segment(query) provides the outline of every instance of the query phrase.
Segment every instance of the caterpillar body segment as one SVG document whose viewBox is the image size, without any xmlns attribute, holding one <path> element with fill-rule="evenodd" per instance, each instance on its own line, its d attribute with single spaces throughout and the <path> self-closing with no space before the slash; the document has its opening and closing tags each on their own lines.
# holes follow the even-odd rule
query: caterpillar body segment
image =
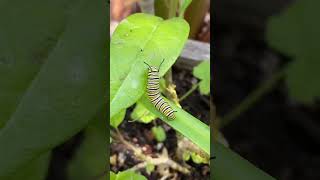
<svg viewBox="0 0 320 180">
<path fill-rule="evenodd" d="M 163 98 L 161 95 L 160 90 L 160 84 L 159 82 L 160 78 L 159 71 L 160 67 L 163 62 L 162 60 L 162 62 L 159 67 L 159 68 L 152 66 L 144 62 L 144 63 L 148 65 L 148 74 L 147 87 L 147 91 L 148 97 L 152 104 L 163 114 L 167 117 L 173 120 L 174 119 L 176 118 L 174 112 L 176 112 L 171 107 Z"/>
</svg>

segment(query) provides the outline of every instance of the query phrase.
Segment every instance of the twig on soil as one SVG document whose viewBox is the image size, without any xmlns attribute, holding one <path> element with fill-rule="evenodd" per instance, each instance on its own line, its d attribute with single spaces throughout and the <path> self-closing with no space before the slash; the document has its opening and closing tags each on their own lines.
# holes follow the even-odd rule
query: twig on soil
<svg viewBox="0 0 320 180">
<path fill-rule="evenodd" d="M 140 160 L 145 161 L 131 168 L 133 170 L 137 170 L 146 167 L 148 163 L 150 163 L 154 165 L 166 165 L 173 169 L 178 171 L 184 174 L 189 174 L 190 172 L 188 169 L 188 168 L 182 166 L 171 159 L 170 158 L 167 153 L 165 149 L 162 154 L 156 154 L 158 158 L 154 158 L 148 155 L 143 154 L 142 150 L 140 148 L 136 147 L 132 144 L 124 139 L 124 138 L 118 129 L 116 129 L 117 134 L 112 134 L 117 136 L 115 137 L 129 149 L 133 151 L 134 155 Z"/>
<path fill-rule="evenodd" d="M 170 159 L 169 158 L 162 155 L 159 156 L 161 157 L 155 158 L 147 157 L 148 161 L 143 162 L 138 164 L 131 168 L 131 170 L 136 170 L 144 168 L 148 165 L 148 162 L 154 165 L 160 165 L 165 164 L 171 167 L 171 168 L 176 170 L 184 174 L 188 174 L 190 173 L 188 169 L 183 167 L 174 161 Z"/>
</svg>

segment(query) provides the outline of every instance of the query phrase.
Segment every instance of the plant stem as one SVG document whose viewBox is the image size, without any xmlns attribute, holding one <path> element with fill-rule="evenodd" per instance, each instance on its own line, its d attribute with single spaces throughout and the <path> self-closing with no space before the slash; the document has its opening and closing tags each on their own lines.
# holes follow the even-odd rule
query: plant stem
<svg viewBox="0 0 320 180">
<path fill-rule="evenodd" d="M 277 82 L 283 78 L 286 74 L 286 69 L 284 69 L 274 74 L 271 78 L 261 85 L 250 94 L 234 109 L 229 113 L 223 117 L 221 121 L 220 128 L 225 126 L 228 124 L 244 112 L 246 111 L 252 106 L 259 100 L 268 92 L 273 88 L 274 88 Z"/>
<path fill-rule="evenodd" d="M 154 4 L 155 14 L 157 16 L 159 16 L 165 19 L 169 19 L 176 16 L 176 14 L 179 2 L 178 0 L 155 0 Z"/>
<path fill-rule="evenodd" d="M 192 92 L 196 90 L 200 83 L 199 81 L 198 83 L 193 85 L 191 88 L 192 89 L 190 89 L 180 98 L 179 102 L 180 102 L 189 96 Z"/>
<path fill-rule="evenodd" d="M 172 76 L 172 68 L 171 68 L 166 72 L 165 77 L 166 87 L 167 87 L 171 84 L 173 83 Z"/>
<path fill-rule="evenodd" d="M 190 25 L 190 29 L 189 38 L 194 39 L 199 31 L 204 20 L 204 18 L 210 6 L 210 0 L 193 0 L 189 6 L 186 10 L 184 16 L 186 20 L 189 24 Z"/>
</svg>

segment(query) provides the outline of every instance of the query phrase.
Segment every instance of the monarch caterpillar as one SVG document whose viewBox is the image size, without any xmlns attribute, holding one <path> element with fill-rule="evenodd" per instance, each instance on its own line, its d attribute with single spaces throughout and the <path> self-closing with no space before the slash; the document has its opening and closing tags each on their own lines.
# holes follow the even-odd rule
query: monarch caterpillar
<svg viewBox="0 0 320 180">
<path fill-rule="evenodd" d="M 159 78 L 160 80 L 159 71 L 161 66 L 164 61 L 164 59 L 159 66 L 159 68 L 152 66 L 151 66 L 145 62 L 144 62 L 148 67 L 148 74 L 147 87 L 147 91 L 149 99 L 154 106 L 163 114 L 167 117 L 171 119 L 175 119 L 175 116 L 174 112 L 176 112 L 171 107 L 162 97 L 159 88 L 160 90 Z"/>
</svg>

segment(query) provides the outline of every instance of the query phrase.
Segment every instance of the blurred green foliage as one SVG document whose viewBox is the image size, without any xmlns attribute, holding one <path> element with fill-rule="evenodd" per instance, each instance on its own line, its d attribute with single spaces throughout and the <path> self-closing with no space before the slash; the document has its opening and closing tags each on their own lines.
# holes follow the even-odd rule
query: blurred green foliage
<svg viewBox="0 0 320 180">
<path fill-rule="evenodd" d="M 107 116 L 105 112 L 101 112 L 92 120 L 84 132 L 84 137 L 83 141 L 80 146 L 77 150 L 74 156 L 69 165 L 68 170 L 68 180 L 85 180 L 95 178 L 96 176 L 96 180 L 104 180 L 102 176 L 97 178 L 101 174 L 106 171 L 107 163 L 108 159 L 106 149 L 106 145 L 108 138 L 106 137 L 107 131 L 106 126 L 106 122 L 105 120 Z"/>
<path fill-rule="evenodd" d="M 106 13 L 107 9 L 104 1 L 75 0 L 71 1 L 65 0 L 50 1 L 46 0 L 32 0 L 28 1 L 0 1 L 0 20 L 1 24 L 0 33 L 0 116 L 0 179 L 30 179 L 37 180 L 44 179 L 47 174 L 51 150 L 66 141 L 87 126 L 88 123 L 105 104 L 107 77 L 106 68 L 106 43 L 108 35 L 106 31 L 107 21 Z"/>
<path fill-rule="evenodd" d="M 318 23 L 320 1 L 306 0 L 299 0 L 294 3 L 280 15 L 272 17 L 270 20 L 267 27 L 267 38 L 270 45 L 293 59 L 286 70 L 287 78 L 287 82 L 289 90 L 289 94 L 297 100 L 306 103 L 313 103 L 315 97 L 320 97 L 320 85 L 319 81 L 320 71 L 320 55 L 318 51 L 319 47 L 320 38 L 319 34 L 320 30 L 320 24 Z"/>
<path fill-rule="evenodd" d="M 214 148 L 216 158 L 210 161 L 210 168 L 212 173 L 211 178 L 215 180 L 274 180 L 276 179 L 272 177 L 256 167 L 246 160 L 240 156 L 224 146 L 219 143 L 214 143 L 213 145 L 215 149 Z"/>
</svg>

